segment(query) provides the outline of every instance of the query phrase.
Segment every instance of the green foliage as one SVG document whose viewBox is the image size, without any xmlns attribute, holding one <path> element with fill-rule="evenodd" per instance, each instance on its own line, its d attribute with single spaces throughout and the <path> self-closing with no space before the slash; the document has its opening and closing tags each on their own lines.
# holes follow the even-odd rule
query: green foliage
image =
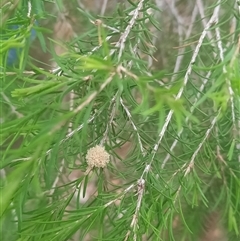
<svg viewBox="0 0 240 241">
<path fill-rule="evenodd" d="M 1 84 L 1 146 L 0 231 L 3 241 L 103 240 L 151 240 L 188 241 L 202 240 L 208 230 L 218 230 L 221 236 L 217 239 L 239 241 L 240 219 L 240 116 L 239 7 L 236 1 L 174 1 L 170 4 L 156 0 L 122 1 L 116 4 L 108 1 L 108 9 L 92 9 L 89 1 L 23 1 L 4 1 L 1 5 L 1 48 L 0 52 Z M 110 156 L 110 163 L 104 168 L 88 168 L 86 157 L 89 149 L 98 145 L 103 146 Z M 7 65 L 9 54 L 15 47 L 19 56 L 13 65 Z M 96 151 L 94 158 L 100 163 L 104 155 Z M 36 39 L 31 43 L 30 38 L 33 28 L 36 32 Z M 39 52 L 44 55 L 44 61 L 38 56 Z"/>
</svg>

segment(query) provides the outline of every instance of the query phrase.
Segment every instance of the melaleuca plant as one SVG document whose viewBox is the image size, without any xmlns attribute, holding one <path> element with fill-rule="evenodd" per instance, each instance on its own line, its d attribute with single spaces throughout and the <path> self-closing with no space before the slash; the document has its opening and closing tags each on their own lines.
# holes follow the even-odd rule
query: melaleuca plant
<svg viewBox="0 0 240 241">
<path fill-rule="evenodd" d="M 35 1 L 19 0 L 14 2 L 4 1 L 1 5 L 1 163 L 0 215 L 1 240 L 16 241 L 112 240 L 121 241 L 133 240 L 194 241 L 226 240 L 239 241 L 240 221 L 240 73 L 239 51 L 240 47 L 239 23 L 240 1 L 171 0 L 99 1 Z"/>
</svg>

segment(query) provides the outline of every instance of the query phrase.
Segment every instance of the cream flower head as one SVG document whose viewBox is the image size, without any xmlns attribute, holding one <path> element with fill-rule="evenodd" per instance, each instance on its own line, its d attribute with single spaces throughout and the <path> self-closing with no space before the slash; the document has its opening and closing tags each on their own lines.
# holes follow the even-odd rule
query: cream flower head
<svg viewBox="0 0 240 241">
<path fill-rule="evenodd" d="M 106 151 L 104 147 L 99 145 L 96 145 L 96 146 L 89 149 L 86 156 L 86 160 L 89 167 L 90 168 L 92 169 L 94 167 L 103 168 L 108 164 L 110 160 L 110 156 Z"/>
</svg>

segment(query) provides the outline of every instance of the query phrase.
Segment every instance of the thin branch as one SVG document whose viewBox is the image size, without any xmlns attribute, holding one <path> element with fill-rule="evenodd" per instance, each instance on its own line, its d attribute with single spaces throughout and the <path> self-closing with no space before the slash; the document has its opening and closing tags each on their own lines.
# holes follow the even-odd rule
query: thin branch
<svg viewBox="0 0 240 241">
<path fill-rule="evenodd" d="M 115 118 L 116 110 L 116 98 L 118 94 L 118 90 L 117 92 L 112 99 L 109 107 L 113 106 L 112 107 L 112 110 L 110 115 L 110 119 L 107 124 L 105 131 L 103 135 L 103 137 L 100 143 L 100 145 L 104 145 L 104 144 L 106 141 L 108 132 L 110 127 L 113 122 L 114 116 Z M 109 110 L 108 112 L 110 112 L 110 107 Z"/>
<path fill-rule="evenodd" d="M 117 197 L 117 198 L 110 201 L 103 206 L 106 208 L 115 202 L 122 198 L 132 189 L 136 186 L 136 184 L 132 184 L 124 190 L 121 195 Z"/>
<path fill-rule="evenodd" d="M 145 188 L 145 180 L 142 178 L 140 178 L 137 183 L 138 190 L 137 191 L 138 198 L 136 207 L 135 212 L 132 218 L 132 220 L 130 226 L 130 231 L 129 229 L 125 237 L 124 241 L 127 241 L 131 233 L 131 228 L 133 231 L 133 240 L 136 241 L 137 241 L 137 235 L 138 221 L 139 213 L 142 201 L 143 195 Z"/>
<path fill-rule="evenodd" d="M 2 92 L 1 93 L 1 94 L 3 98 L 10 107 L 13 114 L 15 114 L 18 118 L 22 118 L 24 115 L 17 111 L 15 106 L 13 105 L 12 104 L 8 97 Z"/>
<path fill-rule="evenodd" d="M 190 111 L 191 115 L 195 109 L 195 105 L 199 99 L 201 95 L 201 93 L 204 89 L 204 88 L 208 82 L 208 80 L 211 74 L 211 71 L 209 71 L 207 75 L 203 80 L 203 82 L 199 89 L 199 91 L 196 96 L 194 100 L 190 109 Z M 161 169 L 165 169 L 164 168 L 166 164 L 170 158 L 171 157 L 170 153 L 172 153 L 177 144 L 179 140 L 179 139 L 175 139 L 170 148 L 170 152 L 168 153 L 167 154 L 161 166 Z M 178 133 L 177 136 L 179 138 L 181 135 L 184 129 L 183 130 L 183 126 Z M 185 124 L 187 124 L 189 120 L 189 117 L 186 117 L 184 121 Z"/>
<path fill-rule="evenodd" d="M 192 67 L 198 55 L 200 49 L 202 45 L 204 39 L 207 33 L 210 28 L 216 21 L 220 7 L 220 2 L 222 1 L 218 0 L 218 4 L 214 10 L 213 14 L 211 18 L 204 29 L 200 37 L 197 45 L 195 49 L 192 57 L 189 64 L 185 75 L 184 78 L 183 84 L 178 93 L 175 99 L 175 100 L 179 100 L 181 97 L 184 89 L 187 84 L 192 71 Z M 152 163 L 159 147 L 163 137 L 166 131 L 174 112 L 173 110 L 170 110 L 165 120 L 165 122 L 159 134 L 159 138 L 157 142 L 154 146 L 152 153 L 152 156 L 149 165 L 151 166 Z M 142 177 L 149 172 L 147 170 L 146 167 L 142 174 Z"/>
<path fill-rule="evenodd" d="M 195 98 L 192 105 L 190 109 L 190 113 L 192 113 L 194 111 L 195 107 L 195 105 L 200 97 L 200 95 L 208 81 L 209 77 L 211 73 L 212 72 L 208 72 L 207 76 L 203 80 L 203 82 L 196 97 Z M 163 162 L 161 168 L 163 169 L 165 166 L 171 155 L 168 153 Z M 178 139 L 175 139 L 173 143 L 170 148 L 170 151 L 171 153 L 177 144 L 178 142 Z M 218 41 L 218 46 L 220 51 L 221 60 L 223 61 L 223 49 L 221 45 L 221 43 L 219 47 L 219 42 Z M 220 34 L 218 26 L 216 29 L 216 33 L 217 39 L 219 41 L 221 41 Z M 178 136 L 179 138 L 183 131 L 183 129 L 182 127 L 180 131 L 179 131 L 177 136 Z M 201 0 L 199 2 L 199 9 L 203 8 L 201 1 Z M 185 120 L 185 123 L 187 123 L 189 119 L 189 117 L 188 116 Z M 223 68 L 224 73 L 226 73 L 226 69 L 224 65 L 224 70 Z M 204 19 L 204 13 L 202 12 L 201 15 Z M 204 20 L 204 25 L 205 27 L 207 23 Z M 218 17 L 217 15 L 216 22 L 218 22 Z M 201 11 L 203 11 L 204 10 L 199 10 Z M 212 38 L 212 35 L 211 36 Z"/>
<path fill-rule="evenodd" d="M 197 5 L 195 4 L 194 10 L 193 10 L 190 22 L 190 24 L 187 30 L 186 35 L 186 39 L 187 39 L 189 38 L 191 33 L 193 29 L 193 25 L 195 21 L 199 10 L 198 9 Z"/>
<path fill-rule="evenodd" d="M 118 197 L 114 199 L 103 205 L 104 208 L 107 208 L 108 207 L 117 201 L 122 199 L 126 194 L 136 186 L 136 184 L 132 184 L 126 188 L 122 193 L 121 195 L 118 195 Z M 87 218 L 91 217 L 95 211 L 94 211 L 85 218 Z M 78 191 L 76 190 L 80 187 L 76 187 L 75 186 L 74 191 Z M 77 223 L 81 220 L 77 220 L 76 223 Z"/>
<path fill-rule="evenodd" d="M 220 8 L 219 4 L 214 10 L 213 14 L 211 18 L 204 29 L 200 37 L 197 45 L 195 49 L 189 65 L 185 74 L 184 79 L 183 85 L 180 89 L 175 99 L 177 100 L 181 98 L 184 89 L 188 82 L 188 80 L 192 71 L 192 65 L 195 61 L 198 55 L 201 46 L 206 35 L 208 30 L 216 20 L 218 12 Z M 153 161 L 158 149 L 164 135 L 166 131 L 173 114 L 173 110 L 170 110 L 169 114 L 167 116 L 164 124 L 160 133 L 159 132 L 159 137 L 158 141 L 154 146 L 152 153 L 152 156 L 150 161 L 151 162 L 146 165 L 144 170 L 141 176 L 140 180 L 143 180 L 143 176 L 148 173 L 151 167 Z M 211 126 L 206 133 L 206 135 L 202 143 L 200 143 L 197 149 L 193 155 L 192 157 L 189 165 L 185 172 L 186 176 L 189 172 L 191 167 L 193 166 L 195 158 L 202 146 L 209 134 L 215 124 L 217 120 L 218 114 L 217 116 L 213 121 Z M 178 196 L 181 190 L 181 185 L 176 192 L 176 197 Z M 181 169 L 185 167 L 187 165 L 184 165 Z"/>
<path fill-rule="evenodd" d="M 108 2 L 108 0 L 103 0 L 103 2 L 100 14 L 103 16 L 105 13 Z"/>
<path fill-rule="evenodd" d="M 68 133 L 66 137 L 59 142 L 60 145 L 65 142 L 69 139 L 76 133 L 78 132 L 84 127 L 85 123 L 84 123 L 80 125 L 75 129 L 69 133 Z M 88 119 L 87 124 L 88 124 L 94 120 L 97 115 L 96 112 L 92 117 Z M 53 148 L 49 149 L 45 154 L 46 155 L 50 154 L 50 152 L 51 152 Z"/>
<path fill-rule="evenodd" d="M 210 126 L 207 130 L 204 137 L 193 154 L 191 158 L 190 162 L 186 169 L 184 176 L 184 177 L 189 173 L 192 168 L 193 168 L 195 159 L 202 147 L 205 142 L 209 136 L 215 125 L 218 119 L 221 112 L 221 107 L 218 111 L 217 115 L 216 115 L 212 121 Z"/>
<path fill-rule="evenodd" d="M 220 151 L 220 148 L 218 144 L 217 146 L 217 150 L 216 151 L 218 160 L 222 162 L 227 169 L 228 167 L 228 169 L 233 177 L 237 180 L 239 179 L 232 170 L 224 159 Z"/>
<path fill-rule="evenodd" d="M 59 181 L 60 175 L 62 174 L 65 163 L 64 157 L 61 162 L 59 170 L 55 179 L 50 190 L 49 189 L 49 194 L 51 197 L 54 193 L 56 188 Z"/>
<path fill-rule="evenodd" d="M 80 8 L 85 9 L 83 10 L 87 11 L 86 7 L 82 2 L 81 0 L 77 0 L 77 2 Z"/>
<path fill-rule="evenodd" d="M 45 71 L 52 74 L 57 74 L 58 76 L 62 74 L 62 69 L 59 67 L 57 67 L 51 70 L 46 70 L 42 68 L 39 68 L 40 70 Z M 115 28 L 113 28 L 103 23 L 102 26 L 109 29 L 113 31 L 113 33 L 120 33 L 120 30 L 119 30 Z M 100 48 L 101 48 L 101 45 L 97 45 L 99 46 L 94 47 L 92 50 L 87 53 L 87 55 L 91 55 Z M 37 73 L 33 71 L 32 71 L 23 71 L 22 74 L 31 75 L 33 75 Z M 6 72 L 6 75 L 15 75 L 18 73 L 16 72 Z M 106 41 L 110 40 L 113 36 L 111 35 L 109 36 L 107 36 L 105 40 Z M 95 24 L 94 21 L 90 20 L 91 23 Z M 76 35 L 75 32 L 74 35 Z"/>
<path fill-rule="evenodd" d="M 173 176 L 176 176 L 176 174 L 184 169 L 185 169 L 184 173 L 184 177 L 186 177 L 190 172 L 193 168 L 194 167 L 194 163 L 195 159 L 202 147 L 205 142 L 209 136 L 215 125 L 218 119 L 221 112 L 221 108 L 220 108 L 217 113 L 217 114 L 212 121 L 210 126 L 206 132 L 204 137 L 193 154 L 189 163 L 186 163 L 173 174 L 172 178 L 171 178 L 172 180 Z M 182 188 L 182 185 L 180 185 L 177 190 L 175 196 L 173 203 L 175 203 L 179 195 Z"/>
<path fill-rule="evenodd" d="M 68 133 L 66 137 L 59 142 L 59 146 L 60 145 L 65 142 L 69 139 L 75 134 L 78 132 L 84 127 L 85 123 L 84 123 L 80 125 L 75 129 L 69 133 Z M 24 161 L 28 161 L 31 160 L 32 157 L 27 157 L 23 158 L 20 158 L 12 160 L 12 162 Z M 88 119 L 87 124 L 88 124 L 94 120 L 99 113 L 95 113 L 92 117 Z M 53 148 L 50 148 L 50 149 L 46 151 L 45 156 L 47 156 L 52 152 Z"/>
<path fill-rule="evenodd" d="M 32 5 L 30 0 L 28 2 L 28 10 L 27 17 L 30 18 L 31 17 Z"/>
<path fill-rule="evenodd" d="M 139 132 L 132 118 L 132 116 L 129 110 L 125 105 L 123 102 L 123 100 L 120 96 L 120 102 L 126 113 L 131 124 L 133 128 L 136 133 L 138 141 L 139 146 L 143 157 L 144 157 L 146 153 L 145 152 L 142 142 Z"/>
<path fill-rule="evenodd" d="M 174 68 L 174 72 L 173 70 L 174 75 L 172 76 L 171 81 L 172 83 L 175 79 L 175 74 L 178 73 L 179 70 L 184 57 L 183 53 L 185 52 L 185 46 L 183 49 L 179 49 L 177 59 Z M 187 31 L 185 38 L 188 39 L 190 36 L 193 26 L 193 24 L 197 16 L 197 12 L 198 10 L 196 6 L 195 6 L 190 23 L 188 28 Z M 178 24 L 179 39 L 179 43 L 180 45 L 183 39 L 182 34 L 182 29 L 183 27 L 179 25 Z"/>
<path fill-rule="evenodd" d="M 236 0 L 236 3 L 235 4 L 238 10 L 239 15 L 240 13 L 240 0 Z"/>
<path fill-rule="evenodd" d="M 51 197 L 54 193 L 58 183 L 61 175 L 62 175 L 65 164 L 65 160 L 63 157 L 62 159 L 59 170 L 53 183 L 51 188 L 49 192 L 49 194 Z M 69 111 L 71 112 L 73 111 L 74 103 L 74 92 L 72 89 L 70 92 L 69 98 L 70 96 L 69 107 Z M 72 122 L 69 122 L 68 127 L 68 135 L 72 133 Z M 60 73 L 58 73 L 57 75 L 58 77 Z M 61 145 L 61 142 L 60 143 Z"/>
<path fill-rule="evenodd" d="M 173 72 L 174 73 L 170 81 L 171 82 L 173 82 L 175 79 L 176 75 L 178 72 L 180 68 L 184 57 L 183 52 L 184 54 L 185 48 L 190 44 L 185 44 L 187 45 L 182 45 L 179 47 L 175 47 L 179 49 Z M 196 8 L 194 8 L 190 23 L 189 22 L 189 27 L 186 34 L 185 39 L 188 39 L 190 36 L 193 26 L 193 24 L 197 16 L 198 10 L 197 6 L 194 7 Z M 179 38 L 179 43 L 180 45 L 183 40 L 182 33 L 182 29 L 183 27 L 178 26 Z M 171 86 L 172 85 L 165 86 L 165 85 L 162 81 L 156 80 L 155 81 L 157 82 L 162 86 L 169 89 Z M 148 71 L 146 74 L 150 76 L 152 76 L 151 75 Z M 160 1 L 156 1 L 157 5 L 159 2 Z M 182 50 L 179 48 L 183 48 Z M 197 40 L 196 43 L 198 42 Z M 177 11 L 176 9 L 175 11 Z M 193 44 L 192 42 L 191 44 Z"/>
<path fill-rule="evenodd" d="M 138 37 L 137 42 L 134 46 L 133 48 L 130 42 L 130 50 L 134 57 L 135 56 L 137 55 L 137 51 L 139 43 L 140 43 L 140 39 Z M 129 65 L 127 65 L 129 69 L 131 69 L 133 62 L 133 60 L 131 59 L 128 64 Z"/>
<path fill-rule="evenodd" d="M 40 70 L 45 71 L 52 74 L 57 74 L 55 75 L 60 76 L 61 74 L 61 68 L 59 67 L 56 68 L 51 70 L 46 70 L 42 68 L 39 68 Z M 33 71 L 23 71 L 22 74 L 29 75 L 34 75 L 37 73 Z M 16 75 L 19 73 L 15 72 L 6 72 L 5 71 L 6 75 L 10 76 L 12 75 Z"/>
<path fill-rule="evenodd" d="M 234 100 L 234 92 L 232 88 L 231 82 L 229 78 L 226 78 L 226 82 L 228 87 L 228 91 L 230 96 L 231 112 L 232 115 L 233 131 L 232 131 L 234 139 L 236 139 L 237 130 L 236 123 L 235 109 Z M 224 51 L 222 45 L 221 37 L 219 28 L 217 26 L 215 30 L 216 32 L 217 44 L 219 51 L 220 58 L 223 63 L 224 61 Z M 223 66 L 223 71 L 224 75 L 226 75 L 227 71 L 225 63 Z M 235 59 L 234 56 L 233 59 Z"/>
<path fill-rule="evenodd" d="M 196 4 L 198 8 L 201 18 L 201 21 L 203 25 L 203 27 L 206 27 L 207 23 L 206 18 L 204 11 L 204 6 L 202 0 L 197 0 Z M 208 30 L 207 35 L 210 41 L 213 39 L 213 36 L 210 30 L 209 32 Z"/>
<path fill-rule="evenodd" d="M 80 111 L 95 98 L 97 94 L 103 90 L 112 80 L 116 73 L 112 73 L 106 81 L 101 85 L 99 90 L 94 92 L 90 95 L 86 101 L 85 101 L 75 109 L 72 109 L 74 110 L 72 111 L 76 113 Z M 60 145 L 61 144 L 66 141 L 83 128 L 84 124 L 81 124 L 78 128 L 68 133 L 68 134 L 65 138 L 60 141 Z M 49 71 L 49 72 L 53 74 L 60 75 L 62 74 L 62 71 L 60 67 L 58 67 L 56 68 Z M 35 72 L 33 71 L 25 71 L 24 74 L 30 74 L 28 75 L 35 74 Z M 90 52 L 88 53 L 91 54 L 99 48 L 102 46 L 97 46 Z M 93 115 L 87 122 L 88 123 L 90 123 L 96 116 L 97 115 Z M 45 154 L 45 155 L 49 155 L 52 150 L 52 148 L 50 148 Z M 8 75 L 12 75 L 17 74 L 14 72 L 7 72 Z M 127 72 L 127 70 L 120 67 L 119 68 L 117 71 L 126 70 Z M 26 160 L 30 160 L 31 158 L 32 157 L 28 157 L 23 159 Z M 18 158 L 20 159 L 16 159 L 15 161 L 22 160 L 23 158 Z M 116 28 L 115 31 L 118 31 Z M 70 105 L 73 106 L 73 103 Z"/>
<path fill-rule="evenodd" d="M 75 114 L 79 112 L 85 107 L 89 104 L 90 104 L 93 99 L 109 84 L 110 84 L 113 79 L 113 78 L 116 74 L 116 72 L 112 72 L 114 73 L 111 73 L 109 77 L 101 84 L 99 90 L 95 91 L 90 95 L 89 95 L 87 99 L 76 108 L 73 110 L 73 114 L 74 112 Z"/>
<path fill-rule="evenodd" d="M 112 31 L 112 33 L 120 33 L 120 30 L 114 27 L 112 27 L 108 25 L 107 25 L 100 20 L 98 19 L 94 21 L 90 20 L 91 23 L 97 26 L 101 25 L 103 27 Z M 99 47 L 102 45 L 97 46 Z M 107 39 L 106 40 L 107 42 Z"/>
<path fill-rule="evenodd" d="M 169 8 L 172 14 L 175 18 L 177 20 L 178 32 L 180 29 L 181 34 L 180 35 L 184 32 L 182 31 L 185 31 L 185 28 L 184 27 L 186 23 L 185 19 L 181 16 L 175 6 L 174 2 L 172 0 L 170 4 L 169 1 L 170 0 L 164 0 L 164 1 Z"/>
<path fill-rule="evenodd" d="M 132 15 L 132 16 L 131 20 L 130 20 L 128 25 L 125 30 L 122 34 L 119 40 L 116 44 L 116 48 L 119 48 L 118 61 L 119 63 L 124 49 L 125 47 L 125 43 L 129 34 L 135 23 L 138 17 L 139 13 L 142 9 L 143 8 L 143 4 L 145 0 L 140 0 L 135 10 L 134 10 L 128 15 Z M 110 53 L 110 57 L 116 50 L 116 49 L 112 49 Z"/>
<path fill-rule="evenodd" d="M 230 66 L 233 67 L 233 65 L 234 61 L 238 58 L 240 49 L 240 35 L 238 38 L 238 41 L 236 49 L 233 55 L 232 59 L 230 63 Z M 240 139 L 240 120 L 238 117 L 238 123 L 236 125 L 238 125 L 237 129 L 236 126 L 235 127 L 236 129 L 232 131 L 234 132 L 234 138 L 237 139 L 237 138 Z M 240 154 L 240 144 L 240 143 L 238 143 L 237 142 L 236 147 Z M 239 153 L 238 155 L 238 160 L 240 164 L 240 155 Z M 238 104 L 240 103 L 240 99 L 238 96 L 237 102 L 238 100 Z M 239 4 L 239 12 L 240 10 L 240 2 L 238 2 Z M 232 108 L 233 111 L 233 106 L 231 106 Z"/>
</svg>

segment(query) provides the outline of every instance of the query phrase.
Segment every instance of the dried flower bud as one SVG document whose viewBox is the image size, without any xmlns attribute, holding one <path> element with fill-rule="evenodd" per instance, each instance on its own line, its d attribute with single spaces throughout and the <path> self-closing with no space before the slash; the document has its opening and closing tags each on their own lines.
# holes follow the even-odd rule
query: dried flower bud
<svg viewBox="0 0 240 241">
<path fill-rule="evenodd" d="M 96 167 L 100 168 L 104 168 L 109 162 L 110 161 L 109 157 L 110 157 L 108 153 L 106 151 L 104 147 L 97 145 L 96 146 L 89 149 L 86 156 L 86 160 L 89 167 L 90 168 Z"/>
<path fill-rule="evenodd" d="M 94 24 L 98 26 L 102 24 L 102 21 L 100 19 L 96 19 L 94 23 Z"/>
</svg>

